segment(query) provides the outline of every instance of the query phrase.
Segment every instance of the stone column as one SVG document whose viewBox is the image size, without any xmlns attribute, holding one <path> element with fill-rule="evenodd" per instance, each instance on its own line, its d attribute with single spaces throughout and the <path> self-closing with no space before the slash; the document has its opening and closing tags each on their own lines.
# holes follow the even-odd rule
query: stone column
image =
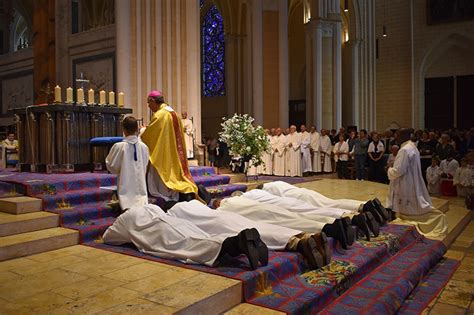
<svg viewBox="0 0 474 315">
<path fill-rule="evenodd" d="M 125 106 L 131 106 L 132 102 L 130 84 L 130 74 L 131 70 L 130 65 L 130 45 L 131 41 L 130 36 L 131 36 L 130 23 L 130 0 L 115 0 L 115 7 L 116 31 L 116 57 L 117 79 L 117 92 L 125 92 Z"/>
<path fill-rule="evenodd" d="M 351 78 L 352 86 L 351 91 L 352 95 L 351 100 L 352 98 L 352 124 L 358 124 L 360 115 L 359 100 L 359 79 L 360 75 L 359 73 L 360 69 L 359 62 L 359 58 L 360 40 L 356 39 L 349 42 L 351 53 Z"/>
<path fill-rule="evenodd" d="M 279 3 L 279 94 L 279 98 L 280 102 L 279 107 L 279 126 L 286 126 L 289 121 L 289 75 L 288 62 L 289 58 L 288 53 L 288 1 L 284 0 L 280 0 Z"/>
<path fill-rule="evenodd" d="M 35 104 L 48 102 L 45 93 L 41 91 L 47 87 L 48 83 L 51 90 L 54 88 L 56 81 L 56 71 L 55 22 L 55 0 L 39 0 L 34 1 L 33 30 L 33 45 L 34 67 L 33 73 L 34 89 L 34 102 Z"/>
<path fill-rule="evenodd" d="M 252 0 L 251 5 L 251 13 L 252 53 L 252 96 L 253 114 L 256 124 L 260 125 L 263 124 L 263 24 L 262 26 L 263 18 L 263 0 Z"/>
<path fill-rule="evenodd" d="M 341 22 L 337 21 L 333 26 L 333 128 L 338 128 L 342 126 L 342 66 L 341 51 L 342 47 L 341 42 Z"/>
<path fill-rule="evenodd" d="M 312 30 L 313 30 L 312 35 L 312 72 L 313 82 L 312 86 L 313 102 L 312 106 L 313 108 L 313 119 L 318 129 L 322 128 L 323 121 L 322 116 L 322 76 L 322 37 L 323 33 L 322 26 L 320 21 L 312 21 L 313 25 Z"/>
</svg>

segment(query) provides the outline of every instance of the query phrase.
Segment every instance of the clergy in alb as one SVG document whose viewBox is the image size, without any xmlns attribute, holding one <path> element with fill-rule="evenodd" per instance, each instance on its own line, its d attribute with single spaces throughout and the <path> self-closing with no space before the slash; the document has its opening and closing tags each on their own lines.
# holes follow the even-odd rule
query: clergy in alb
<svg viewBox="0 0 474 315">
<path fill-rule="evenodd" d="M 273 150 L 271 146 L 270 146 L 269 150 L 265 152 L 263 152 L 262 157 L 263 165 L 261 166 L 261 170 L 259 174 L 272 175 L 273 173 Z M 268 141 L 271 145 L 273 137 L 273 136 L 268 128 L 267 130 L 266 128 L 267 138 Z"/>
<path fill-rule="evenodd" d="M 323 170 L 326 173 L 331 173 L 332 171 L 332 163 L 331 158 L 332 146 L 331 141 L 328 135 L 328 131 L 324 129 L 322 131 L 321 129 L 321 134 L 320 145 L 321 153 L 324 159 L 324 163 Z"/>
<path fill-rule="evenodd" d="M 164 258 L 180 260 L 185 263 L 199 263 L 214 267 L 222 256 L 228 255 L 234 257 L 244 253 L 247 257 L 253 270 L 257 269 L 259 260 L 263 266 L 268 263 L 268 249 L 261 240 L 257 230 L 253 229 L 244 229 L 238 233 L 214 233 L 205 231 L 189 221 L 166 213 L 156 205 L 150 204 L 143 206 L 134 206 L 119 216 L 112 226 L 105 231 L 103 239 L 106 244 L 117 245 L 132 243 L 142 252 Z"/>
<path fill-rule="evenodd" d="M 146 205 L 148 201 L 146 182 L 146 172 L 149 159 L 149 154 L 148 147 L 137 138 L 138 126 L 137 120 L 131 116 L 127 116 L 122 122 L 123 130 L 125 137 L 123 141 L 115 144 L 111 149 L 105 160 L 107 168 L 110 172 L 117 175 L 117 188 L 118 196 L 121 208 L 125 210 L 135 205 L 138 206 Z"/>
<path fill-rule="evenodd" d="M 148 96 L 148 105 L 153 113 L 151 121 L 141 136 L 142 141 L 148 146 L 150 153 L 150 160 L 151 166 L 147 176 L 149 193 L 167 200 L 190 199 L 187 197 L 197 197 L 198 189 L 189 171 L 182 123 L 177 114 L 169 105 L 164 102 L 164 98 L 160 92 L 156 91 L 152 91 Z"/>
<path fill-rule="evenodd" d="M 301 157 L 301 149 L 300 151 L 301 143 L 301 138 L 299 134 L 296 130 L 296 126 L 292 125 L 290 128 L 290 133 L 286 137 L 286 169 L 285 176 L 302 176 Z"/>
<path fill-rule="evenodd" d="M 389 208 L 398 213 L 400 219 L 408 223 L 414 224 L 421 233 L 431 237 L 439 237 L 445 235 L 447 231 L 447 224 L 445 216 L 441 211 L 434 209 L 422 176 L 420 158 L 420 154 L 415 144 L 410 139 L 414 129 L 400 129 L 398 132 L 398 140 L 401 145 L 400 149 L 397 154 L 393 167 L 388 169 L 388 177 L 390 181 L 387 204 Z"/>
<path fill-rule="evenodd" d="M 285 160 L 286 152 L 286 137 L 282 133 L 281 129 L 277 127 L 276 131 L 276 135 L 272 139 L 271 146 L 272 144 L 272 149 L 274 153 L 273 166 L 273 175 L 280 176 L 285 176 L 286 170 L 285 166 L 286 162 Z"/>
<path fill-rule="evenodd" d="M 304 175 L 306 175 L 312 172 L 311 146 L 311 137 L 309 132 L 307 132 L 306 127 L 305 125 L 301 125 L 300 129 L 301 131 L 300 136 L 301 134 L 301 148 L 302 158 L 301 156 L 302 162 L 302 171 Z"/>
<path fill-rule="evenodd" d="M 193 126 L 193 122 L 188 118 L 187 117 L 187 113 L 185 110 L 182 114 L 182 123 L 183 127 L 186 150 L 187 158 L 190 159 L 194 158 L 194 153 L 193 134 L 194 133 Z"/>
<path fill-rule="evenodd" d="M 312 155 L 312 171 L 313 173 L 317 173 L 322 172 L 321 161 L 321 157 L 320 146 L 321 144 L 320 135 L 316 130 L 315 126 L 312 126 L 310 130 L 310 147 Z"/>
</svg>

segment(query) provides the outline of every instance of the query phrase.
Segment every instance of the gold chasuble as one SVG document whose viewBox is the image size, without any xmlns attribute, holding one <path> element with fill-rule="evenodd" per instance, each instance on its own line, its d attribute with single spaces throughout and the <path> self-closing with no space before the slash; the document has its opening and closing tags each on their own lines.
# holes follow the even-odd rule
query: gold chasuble
<svg viewBox="0 0 474 315">
<path fill-rule="evenodd" d="M 182 124 L 175 111 L 164 102 L 158 111 L 155 112 L 150 123 L 141 136 L 142 141 L 148 146 L 150 154 L 150 161 L 152 165 L 156 170 L 164 184 L 170 189 L 182 193 L 193 193 L 197 196 L 198 189 L 191 176 L 188 165 Z"/>
</svg>

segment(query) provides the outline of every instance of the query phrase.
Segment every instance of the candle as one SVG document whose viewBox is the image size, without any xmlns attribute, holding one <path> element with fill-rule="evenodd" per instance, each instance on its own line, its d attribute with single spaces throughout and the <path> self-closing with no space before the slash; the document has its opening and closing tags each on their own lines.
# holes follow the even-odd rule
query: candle
<svg viewBox="0 0 474 315">
<path fill-rule="evenodd" d="M 118 95 L 118 105 L 119 107 L 123 107 L 124 105 L 124 94 L 125 93 L 121 92 Z"/>
<path fill-rule="evenodd" d="M 72 103 L 73 101 L 73 89 L 70 87 L 69 86 L 66 90 L 67 94 L 66 92 L 66 103 Z"/>
<path fill-rule="evenodd" d="M 99 104 L 101 105 L 105 105 L 106 103 L 106 92 L 103 90 L 101 90 L 99 94 Z"/>
<path fill-rule="evenodd" d="M 58 103 L 62 102 L 61 87 L 58 86 L 60 85 L 57 85 L 54 90 L 55 96 L 55 102 Z"/>
<path fill-rule="evenodd" d="M 81 104 L 84 103 L 84 90 L 81 88 L 80 87 L 77 91 L 77 103 Z"/>
<path fill-rule="evenodd" d="M 115 105 L 115 93 L 112 91 L 110 91 L 109 94 L 109 105 Z"/>
<path fill-rule="evenodd" d="M 94 91 L 92 88 L 88 90 L 88 104 L 91 105 L 95 104 L 95 98 Z"/>
</svg>

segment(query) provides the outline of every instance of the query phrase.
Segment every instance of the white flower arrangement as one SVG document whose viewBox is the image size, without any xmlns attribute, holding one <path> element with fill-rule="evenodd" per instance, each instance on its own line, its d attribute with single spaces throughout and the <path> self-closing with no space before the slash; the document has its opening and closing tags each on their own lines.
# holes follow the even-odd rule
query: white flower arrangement
<svg viewBox="0 0 474 315">
<path fill-rule="evenodd" d="M 262 164 L 262 153 L 270 150 L 270 144 L 264 130 L 261 126 L 253 126 L 254 118 L 246 114 L 241 115 L 239 114 L 234 114 L 234 116 L 228 119 L 223 117 L 224 122 L 221 125 L 223 129 L 219 134 L 220 136 L 219 140 L 226 143 L 229 147 L 229 151 L 232 156 L 240 156 L 245 158 L 251 160 L 253 165 L 257 166 Z"/>
</svg>

